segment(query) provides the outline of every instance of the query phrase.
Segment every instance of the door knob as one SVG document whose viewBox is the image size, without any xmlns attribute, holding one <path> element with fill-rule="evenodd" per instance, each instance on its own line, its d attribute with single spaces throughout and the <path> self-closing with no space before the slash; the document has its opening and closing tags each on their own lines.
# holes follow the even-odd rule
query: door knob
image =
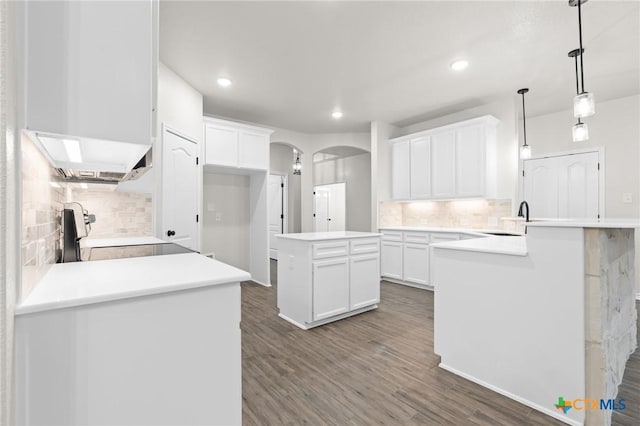
<svg viewBox="0 0 640 426">
<path fill-rule="evenodd" d="M 175 231 L 171 230 L 168 230 L 167 232 L 167 236 L 169 236 L 170 237 L 175 235 Z"/>
</svg>

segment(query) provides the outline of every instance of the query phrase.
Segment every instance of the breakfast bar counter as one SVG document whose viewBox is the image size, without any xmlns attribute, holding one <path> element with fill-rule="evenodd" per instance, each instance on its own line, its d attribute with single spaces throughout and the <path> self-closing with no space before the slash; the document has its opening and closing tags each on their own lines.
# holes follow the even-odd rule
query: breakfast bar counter
<svg viewBox="0 0 640 426">
<path fill-rule="evenodd" d="M 611 410 L 565 410 L 554 406 L 561 395 L 566 401 L 581 398 L 609 401 L 617 407 L 616 397 L 627 359 L 637 349 L 636 332 L 634 229 L 640 226 L 638 221 L 613 221 L 593 222 L 560 221 L 529 223 L 526 237 L 500 237 L 433 245 L 432 266 L 436 282 L 434 310 L 434 351 L 441 356 L 441 367 L 570 424 L 607 425 L 611 423 Z M 504 252 L 505 244 L 518 252 Z M 506 244 L 504 238 L 513 239 Z"/>
</svg>

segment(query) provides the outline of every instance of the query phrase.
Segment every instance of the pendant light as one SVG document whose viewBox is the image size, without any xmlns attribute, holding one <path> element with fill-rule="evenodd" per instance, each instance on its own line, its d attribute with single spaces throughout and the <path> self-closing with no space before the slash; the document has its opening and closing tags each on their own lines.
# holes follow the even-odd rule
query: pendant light
<svg viewBox="0 0 640 426">
<path fill-rule="evenodd" d="M 574 107 L 574 118 L 584 118 L 595 114 L 595 102 L 593 94 L 585 91 L 584 86 L 584 76 L 583 55 L 584 51 L 582 43 L 582 34 L 581 11 L 581 4 L 585 3 L 589 0 L 569 0 L 569 6 L 573 7 L 577 6 L 578 12 L 579 43 L 580 57 L 581 92 L 580 90 L 574 99 L 573 105 Z"/>
<path fill-rule="evenodd" d="M 301 171 L 302 165 L 301 165 L 299 153 L 296 152 L 296 159 L 293 165 L 293 175 L 301 175 Z"/>
<path fill-rule="evenodd" d="M 589 136 L 587 124 L 582 122 L 580 117 L 578 117 L 578 121 L 572 128 L 572 138 L 574 142 L 580 142 L 588 140 Z M 578 65 L 577 57 L 582 55 L 584 53 L 584 49 L 580 48 L 581 49 L 575 49 L 569 52 L 567 56 L 574 58 L 575 64 L 576 86 L 576 91 L 579 95 Z"/>
<path fill-rule="evenodd" d="M 526 136 L 526 121 L 525 108 L 525 104 L 524 95 L 530 90 L 527 88 L 522 88 L 517 91 L 518 94 L 522 95 L 522 100 L 523 122 L 523 144 L 520 148 L 520 159 L 527 159 L 531 157 L 531 149 L 529 145 L 527 145 Z"/>
</svg>

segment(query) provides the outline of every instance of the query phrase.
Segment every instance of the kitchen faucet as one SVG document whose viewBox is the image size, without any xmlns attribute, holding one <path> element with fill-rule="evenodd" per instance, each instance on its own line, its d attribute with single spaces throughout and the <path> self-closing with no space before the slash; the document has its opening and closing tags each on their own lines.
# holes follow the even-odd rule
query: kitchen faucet
<svg viewBox="0 0 640 426">
<path fill-rule="evenodd" d="M 530 221 L 529 216 L 529 206 L 527 202 L 528 201 L 522 201 L 519 206 L 519 208 L 517 216 L 525 218 L 525 221 L 528 222 Z M 523 207 L 526 207 L 526 217 L 525 214 L 523 212 Z"/>
</svg>

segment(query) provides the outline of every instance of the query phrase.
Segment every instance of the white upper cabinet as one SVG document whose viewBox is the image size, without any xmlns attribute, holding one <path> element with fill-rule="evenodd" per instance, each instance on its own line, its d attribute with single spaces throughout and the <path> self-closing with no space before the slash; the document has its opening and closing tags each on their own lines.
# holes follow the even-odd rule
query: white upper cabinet
<svg viewBox="0 0 640 426">
<path fill-rule="evenodd" d="M 414 199 L 431 198 L 431 179 L 430 168 L 431 146 L 429 137 L 425 136 L 410 141 L 410 198 Z"/>
<path fill-rule="evenodd" d="M 249 170 L 269 170 L 269 147 L 271 130 L 217 119 L 205 118 L 204 123 L 205 147 L 205 165 L 237 168 Z"/>
<path fill-rule="evenodd" d="M 405 136 L 391 140 L 392 146 L 392 186 L 394 199 L 447 199 L 477 197 L 495 197 L 497 169 L 495 148 L 497 119 L 491 116 L 485 116 Z M 405 156 L 410 158 L 406 161 L 401 161 Z"/>
<path fill-rule="evenodd" d="M 36 1 L 25 2 L 26 108 L 25 124 L 28 130 L 63 136 L 111 141 L 148 145 L 152 144 L 156 129 L 157 55 L 157 32 L 158 6 L 156 1 L 147 0 L 131 2 L 107 1 L 58 1 L 54 2 Z"/>
<path fill-rule="evenodd" d="M 432 154 L 431 170 L 433 182 L 433 198 L 453 198 L 456 196 L 455 189 L 455 165 L 456 159 L 455 142 L 456 136 L 455 131 L 447 131 L 432 135 Z"/>
<path fill-rule="evenodd" d="M 398 200 L 410 199 L 410 140 L 405 140 L 396 143 L 391 147 L 392 163 L 392 198 Z"/>
</svg>

